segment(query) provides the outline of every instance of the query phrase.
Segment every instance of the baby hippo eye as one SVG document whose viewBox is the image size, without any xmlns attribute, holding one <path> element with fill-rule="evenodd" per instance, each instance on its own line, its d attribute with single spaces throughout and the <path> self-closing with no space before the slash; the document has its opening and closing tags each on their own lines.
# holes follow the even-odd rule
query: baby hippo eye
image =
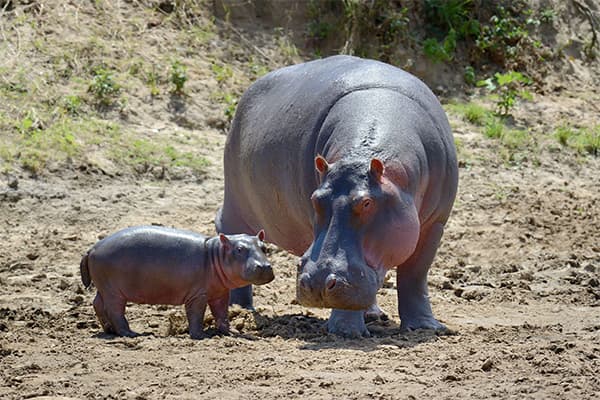
<svg viewBox="0 0 600 400">
<path fill-rule="evenodd" d="M 235 250 L 237 254 L 241 254 L 244 250 L 244 247 L 242 246 L 237 246 L 235 249 Z"/>
</svg>

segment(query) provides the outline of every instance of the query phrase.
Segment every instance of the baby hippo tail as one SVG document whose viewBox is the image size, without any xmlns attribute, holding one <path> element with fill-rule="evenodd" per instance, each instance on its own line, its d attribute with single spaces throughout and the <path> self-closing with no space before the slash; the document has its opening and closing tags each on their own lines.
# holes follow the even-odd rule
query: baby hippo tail
<svg viewBox="0 0 600 400">
<path fill-rule="evenodd" d="M 91 278 L 89 273 L 88 262 L 88 254 L 85 254 L 82 258 L 80 264 L 80 270 L 82 282 L 87 289 L 91 286 Z"/>
</svg>

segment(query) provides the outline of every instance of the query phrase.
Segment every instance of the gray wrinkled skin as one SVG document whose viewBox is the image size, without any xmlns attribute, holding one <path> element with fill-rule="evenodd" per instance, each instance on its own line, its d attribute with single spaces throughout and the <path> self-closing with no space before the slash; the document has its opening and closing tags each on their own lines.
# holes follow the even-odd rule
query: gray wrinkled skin
<svg viewBox="0 0 600 400">
<path fill-rule="evenodd" d="M 125 336 L 135 336 L 124 316 L 126 303 L 185 305 L 191 337 L 197 339 L 204 337 L 203 327 L 206 305 L 210 306 L 218 328 L 223 333 L 229 333 L 228 308 L 230 290 L 250 284 L 265 284 L 274 279 L 273 271 L 264 253 L 264 231 L 255 236 L 240 234 L 209 238 L 193 232 L 153 226 L 142 226 L 124 229 L 103 239 L 91 248 L 81 261 L 81 280 L 87 288 L 93 282 L 98 290 L 93 305 L 97 316 L 105 332 Z"/>
<path fill-rule="evenodd" d="M 456 195 L 458 170 L 452 135 L 444 112 L 434 94 L 414 76 L 384 63 L 347 56 L 336 56 L 274 71 L 254 83 L 241 98 L 226 144 L 224 159 L 225 181 L 224 203 L 215 221 L 218 231 L 253 233 L 264 227 L 268 233 L 267 240 L 301 257 L 298 269 L 297 298 L 303 305 L 334 308 L 328 324 L 328 331 L 346 336 L 369 335 L 362 316 L 368 310 L 377 310 L 375 295 L 387 270 L 397 268 L 399 311 L 403 329 L 443 328 L 433 316 L 427 294 L 427 272 L 433 260 Z M 251 288 L 235 290 L 231 300 L 251 307 Z"/>
</svg>

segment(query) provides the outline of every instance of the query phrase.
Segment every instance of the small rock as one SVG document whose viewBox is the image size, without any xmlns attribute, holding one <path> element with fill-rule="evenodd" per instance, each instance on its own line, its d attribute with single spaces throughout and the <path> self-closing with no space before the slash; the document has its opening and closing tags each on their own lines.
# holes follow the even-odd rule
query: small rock
<svg viewBox="0 0 600 400">
<path fill-rule="evenodd" d="M 481 369 L 482 370 L 486 372 L 491 370 L 493 365 L 493 360 L 490 358 L 489 358 L 482 364 Z"/>
<path fill-rule="evenodd" d="M 0 331 L 5 332 L 3 331 L 8 331 L 8 327 L 6 323 L 4 322 L 0 322 Z"/>
<path fill-rule="evenodd" d="M 453 286 L 450 281 L 446 280 L 444 280 L 441 285 L 441 288 L 445 290 L 452 290 L 453 288 Z"/>
<path fill-rule="evenodd" d="M 82 304 L 84 300 L 84 297 L 80 295 L 77 295 L 68 300 L 70 301 L 70 302 L 75 304 L 78 305 Z"/>
<path fill-rule="evenodd" d="M 69 288 L 70 287 L 69 283 L 65 280 L 64 279 L 59 282 L 58 287 L 61 290 L 65 290 Z"/>
<path fill-rule="evenodd" d="M 594 273 L 596 269 L 593 264 L 587 264 L 584 268 L 585 271 Z"/>
<path fill-rule="evenodd" d="M 29 253 L 25 256 L 30 260 L 32 260 L 32 261 L 37 259 L 38 257 L 39 259 L 39 254 L 33 253 Z"/>
<path fill-rule="evenodd" d="M 18 189 L 19 182 L 17 178 L 15 177 L 10 177 L 8 181 L 8 187 L 14 190 Z"/>
<path fill-rule="evenodd" d="M 87 321 L 78 321 L 76 324 L 77 329 L 85 329 L 89 326 L 88 325 Z"/>
</svg>

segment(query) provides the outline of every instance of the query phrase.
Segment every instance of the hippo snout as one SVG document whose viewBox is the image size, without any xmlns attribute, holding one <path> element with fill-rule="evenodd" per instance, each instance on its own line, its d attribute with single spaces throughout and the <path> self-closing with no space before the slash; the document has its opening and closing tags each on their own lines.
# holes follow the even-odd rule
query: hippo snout
<svg viewBox="0 0 600 400">
<path fill-rule="evenodd" d="M 297 279 L 297 300 L 305 306 L 360 310 L 369 308 L 375 301 L 375 296 L 377 289 L 377 284 L 366 279 L 355 285 L 349 282 L 348 278 L 339 272 L 335 273 L 328 273 L 321 269 L 313 274 L 306 272 L 298 274 Z"/>
<path fill-rule="evenodd" d="M 248 269 L 247 280 L 251 283 L 257 285 L 265 284 L 271 282 L 274 278 L 274 273 L 271 264 L 267 262 L 263 263 L 257 262 Z"/>
</svg>

